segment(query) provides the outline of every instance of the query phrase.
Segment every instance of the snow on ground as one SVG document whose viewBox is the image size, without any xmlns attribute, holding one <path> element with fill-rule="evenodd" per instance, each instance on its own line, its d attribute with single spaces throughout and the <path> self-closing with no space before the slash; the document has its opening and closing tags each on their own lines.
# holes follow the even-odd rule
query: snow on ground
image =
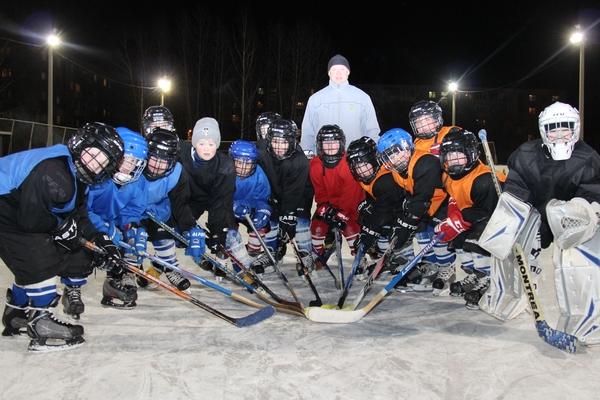
<svg viewBox="0 0 600 400">
<path fill-rule="evenodd" d="M 126 311 L 102 308 L 100 302 L 104 272 L 98 272 L 83 289 L 86 310 L 79 322 L 85 326 L 85 346 L 71 351 L 34 355 L 27 353 L 28 339 L 0 339 L 0 397 L 15 399 L 222 399 L 502 399 L 595 398 L 600 389 L 597 376 L 600 365 L 598 348 L 584 348 L 576 355 L 570 355 L 547 344 L 537 336 L 531 315 L 524 313 L 508 323 L 503 323 L 479 311 L 466 310 L 463 299 L 434 297 L 429 293 L 401 293 L 393 291 L 374 309 L 358 323 L 341 325 L 319 324 L 306 319 L 280 313 L 259 324 L 245 328 L 237 328 L 168 292 L 140 289 L 137 309 Z M 243 317 L 256 311 L 194 281 L 191 295 L 230 316 Z M 558 316 L 549 250 L 542 252 L 544 270 L 540 278 L 540 295 L 545 314 L 551 326 L 555 326 Z M 302 283 L 293 270 L 293 253 L 290 248 L 284 260 L 284 271 L 302 302 L 307 305 L 314 297 L 308 286 Z M 336 303 L 339 295 L 326 271 L 319 271 L 318 290 L 325 303 Z M 277 275 L 265 276 L 265 282 L 281 297 L 293 300 Z M 365 306 L 392 278 L 386 275 L 380 278 L 360 305 Z M 179 250 L 183 268 L 206 278 L 210 277 Z M 0 269 L 0 289 L 12 285 L 12 276 L 3 263 Z M 234 283 L 224 281 L 222 285 L 245 297 L 259 301 Z M 352 260 L 346 247 L 343 259 L 348 274 Z M 353 300 L 362 283 L 356 282 L 347 300 Z M 330 266 L 338 266 L 333 258 Z"/>
</svg>

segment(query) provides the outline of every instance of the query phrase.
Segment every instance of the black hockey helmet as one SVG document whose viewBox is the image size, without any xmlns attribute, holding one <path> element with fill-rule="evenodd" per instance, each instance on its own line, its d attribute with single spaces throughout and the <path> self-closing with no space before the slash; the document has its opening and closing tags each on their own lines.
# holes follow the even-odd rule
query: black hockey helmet
<svg viewBox="0 0 600 400">
<path fill-rule="evenodd" d="M 75 169 L 77 179 L 82 182 L 89 185 L 99 183 L 112 175 L 118 168 L 124 154 L 124 143 L 114 127 L 99 122 L 95 122 L 86 124 L 78 130 L 74 136 L 70 139 L 67 145 L 71 155 Z M 95 164 L 91 162 L 96 161 L 96 165 L 101 167 L 96 170 L 91 170 L 87 168 Z"/>
<path fill-rule="evenodd" d="M 477 139 L 473 133 L 460 128 L 453 128 L 443 139 L 440 146 L 440 161 L 444 170 L 453 178 L 460 179 L 473 169 L 479 164 L 479 156 L 480 154 Z"/>
<path fill-rule="evenodd" d="M 265 139 L 268 129 L 272 122 L 278 119 L 281 119 L 281 115 L 277 113 L 268 111 L 270 112 L 264 112 L 257 117 L 256 124 L 256 128 L 257 140 Z"/>
<path fill-rule="evenodd" d="M 368 137 L 364 136 L 350 143 L 347 150 L 346 159 L 351 172 L 356 180 L 367 184 L 371 182 L 376 176 L 380 166 L 378 157 L 377 156 L 377 145 L 375 141 Z"/>
<path fill-rule="evenodd" d="M 166 107 L 162 106 L 151 106 L 146 109 L 142 118 L 143 135 L 145 136 L 152 132 L 155 128 L 161 128 L 166 130 L 173 131 L 174 129 L 174 119 L 172 114 Z"/>
<path fill-rule="evenodd" d="M 338 125 L 323 125 L 316 135 L 316 152 L 321 158 L 326 165 L 333 166 L 337 165 L 343 157 L 345 151 L 346 139 L 344 132 Z M 334 154 L 326 154 L 323 148 L 323 143 L 327 141 L 328 142 L 337 141 L 339 144 L 339 150 Z"/>
<path fill-rule="evenodd" d="M 147 134 L 146 139 L 148 147 L 148 162 L 143 172 L 144 176 L 150 181 L 154 181 L 167 176 L 172 173 L 179 158 L 180 154 L 180 142 L 178 137 L 174 132 L 160 128 L 155 128 L 151 133 Z"/>
<path fill-rule="evenodd" d="M 443 125 L 442 110 L 440 106 L 436 102 L 429 100 L 422 100 L 413 105 L 409 113 L 409 120 L 415 136 L 422 139 L 429 139 L 435 136 L 441 129 Z M 435 122 L 435 130 L 420 131 L 421 123 L 416 122 L 422 117 L 431 117 Z"/>
<path fill-rule="evenodd" d="M 274 158 L 281 160 L 288 158 L 292 155 L 296 148 L 299 135 L 297 126 L 293 120 L 279 119 L 272 122 L 268 129 L 266 138 L 267 140 L 267 150 Z M 273 138 L 282 138 L 287 142 L 287 146 L 284 150 L 283 146 L 279 146 L 273 147 Z"/>
</svg>

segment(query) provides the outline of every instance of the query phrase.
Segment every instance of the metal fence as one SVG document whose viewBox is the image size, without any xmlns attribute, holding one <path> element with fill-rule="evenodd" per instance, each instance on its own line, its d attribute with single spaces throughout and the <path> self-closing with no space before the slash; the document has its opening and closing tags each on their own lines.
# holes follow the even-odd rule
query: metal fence
<svg viewBox="0 0 600 400">
<path fill-rule="evenodd" d="M 46 124 L 35 122 L 10 119 L 0 118 L 0 156 L 4 156 L 25 150 L 36 148 L 46 147 L 48 136 L 48 125 Z M 52 144 L 65 144 L 77 130 L 77 128 L 66 127 L 62 126 L 53 126 L 52 133 Z"/>
</svg>

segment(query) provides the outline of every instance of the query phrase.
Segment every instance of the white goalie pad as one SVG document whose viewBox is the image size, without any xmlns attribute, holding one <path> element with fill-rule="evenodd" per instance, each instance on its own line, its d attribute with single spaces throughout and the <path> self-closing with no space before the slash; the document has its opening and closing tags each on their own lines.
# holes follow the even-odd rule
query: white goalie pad
<svg viewBox="0 0 600 400">
<path fill-rule="evenodd" d="M 512 252 L 504 259 L 500 259 L 493 255 L 491 256 L 490 286 L 479 302 L 479 308 L 488 314 L 504 322 L 506 322 L 515 317 L 525 310 L 529 304 L 520 276 L 517 263 Z M 522 231 L 516 241 L 521 244 L 524 252 L 530 258 L 532 248 L 536 242 L 539 247 L 539 242 L 535 240 L 541 221 L 540 214 L 536 209 L 532 209 L 530 214 L 523 226 Z M 538 267 L 531 273 L 534 283 L 534 285 L 537 281 L 537 277 L 541 271 Z M 528 263 L 531 264 L 531 258 Z"/>
<path fill-rule="evenodd" d="M 592 238 L 581 245 L 567 250 L 562 250 L 556 246 L 554 248 L 553 261 L 555 269 L 555 282 L 558 302 L 561 315 L 556 329 L 568 333 L 577 337 L 582 345 L 600 345 L 600 232 L 596 232 Z"/>
<path fill-rule="evenodd" d="M 574 198 L 568 201 L 553 199 L 549 201 L 546 207 L 546 214 L 550 228 L 554 236 L 554 242 L 559 248 L 564 250 L 579 246 L 594 236 L 598 222 L 598 217 L 593 205 L 583 198 Z M 593 202 L 597 209 L 600 207 L 597 202 Z"/>
<path fill-rule="evenodd" d="M 505 260 L 511 253 L 512 247 L 524 228 L 527 220 L 532 208 L 529 204 L 524 202 L 507 192 L 503 192 L 500 197 L 497 205 L 479 240 L 479 246 L 487 251 L 500 260 Z"/>
</svg>

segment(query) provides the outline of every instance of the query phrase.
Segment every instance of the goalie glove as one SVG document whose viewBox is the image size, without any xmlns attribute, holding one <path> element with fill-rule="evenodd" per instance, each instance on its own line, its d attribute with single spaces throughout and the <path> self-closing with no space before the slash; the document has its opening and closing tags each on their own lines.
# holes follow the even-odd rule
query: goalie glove
<svg viewBox="0 0 600 400">
<path fill-rule="evenodd" d="M 466 231 L 470 228 L 472 224 L 464 220 L 460 211 L 451 213 L 450 215 L 434 228 L 435 233 L 445 232 L 444 236 L 439 242 L 449 242 L 456 238 L 459 234 Z"/>
</svg>

